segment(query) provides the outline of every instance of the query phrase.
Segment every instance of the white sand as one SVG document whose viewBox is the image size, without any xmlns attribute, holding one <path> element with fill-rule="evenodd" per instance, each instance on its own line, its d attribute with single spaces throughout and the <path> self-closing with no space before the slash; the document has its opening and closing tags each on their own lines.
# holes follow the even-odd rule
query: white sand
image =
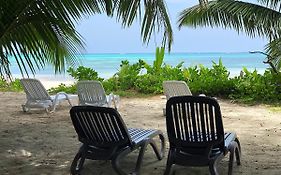
<svg viewBox="0 0 281 175">
<path fill-rule="evenodd" d="M 22 112 L 21 105 L 25 101 L 25 97 L 24 93 L 20 93 L 0 92 L 0 175 L 33 175 L 44 174 L 65 175 L 69 174 L 69 169 L 74 156 L 77 152 L 80 144 L 77 140 L 77 136 L 71 122 L 69 115 L 69 106 L 65 103 L 58 107 L 55 113 L 47 114 L 43 111 L 33 111 L 29 113 Z M 274 112 L 263 106 L 248 106 L 229 103 L 231 101 L 219 100 L 223 116 L 224 127 L 226 131 L 235 131 L 238 135 L 240 139 L 242 147 L 242 166 L 238 167 L 234 165 L 234 174 L 251 175 L 251 174 L 260 175 L 277 175 L 281 174 L 281 163 L 280 159 L 281 155 L 281 112 Z M 125 122 L 129 127 L 150 128 L 160 129 L 166 134 L 165 119 L 162 114 L 162 109 L 165 103 L 165 99 L 161 99 L 160 96 L 146 98 L 121 98 L 121 105 L 120 112 Z M 151 174 L 163 174 L 165 167 L 167 155 L 167 150 L 163 161 L 157 161 L 150 147 L 146 152 L 142 169 L 142 174 L 146 175 Z M 86 161 L 82 175 L 91 174 L 101 174 L 105 175 L 114 174 L 110 162 L 100 161 Z M 176 175 L 182 175 L 186 174 L 195 175 L 203 175 L 208 174 L 208 168 L 185 168 L 176 166 Z M 131 170 L 134 166 L 135 161 L 137 157 L 137 152 L 133 152 L 121 164 L 125 170 Z M 220 174 L 227 174 L 227 162 L 228 156 L 219 165 L 219 170 Z M 168 149 L 168 142 L 166 139 L 166 145 Z"/>
</svg>

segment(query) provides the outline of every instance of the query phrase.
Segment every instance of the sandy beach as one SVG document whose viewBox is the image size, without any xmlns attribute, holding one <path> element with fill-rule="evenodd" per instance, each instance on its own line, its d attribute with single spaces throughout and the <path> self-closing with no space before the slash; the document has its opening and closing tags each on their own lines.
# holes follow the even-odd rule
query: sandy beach
<svg viewBox="0 0 281 175">
<path fill-rule="evenodd" d="M 70 164 L 80 145 L 69 117 L 69 107 L 66 102 L 60 105 L 55 113 L 48 114 L 44 111 L 36 110 L 28 113 L 24 113 L 21 108 L 21 104 L 25 102 L 25 93 L 0 92 L 1 96 L 0 101 L 0 127 L 0 154 L 1 158 L 0 165 L 0 175 L 31 175 L 44 174 L 64 175 L 69 174 Z M 280 140 L 281 136 L 281 112 L 274 111 L 267 107 L 259 105 L 255 106 L 250 106 L 235 104 L 225 100 L 219 100 L 222 109 L 224 126 L 226 131 L 235 131 L 238 135 L 240 139 L 242 147 L 242 166 L 234 168 L 234 174 L 239 174 L 248 175 L 253 174 L 266 175 L 279 175 L 281 172 L 281 144 Z M 122 98 L 119 111 L 128 127 L 147 128 L 154 128 L 162 130 L 166 136 L 165 119 L 162 114 L 162 109 L 166 101 L 158 96 L 146 98 Z M 142 169 L 142 174 L 164 174 L 167 155 L 167 150 L 163 161 L 158 161 L 154 155 L 152 149 L 148 148 L 146 152 Z M 114 174 L 110 162 L 104 161 L 86 161 L 82 174 Z M 189 168 L 176 166 L 176 174 L 198 174 L 203 175 L 208 174 L 208 168 L 199 168 L 193 167 Z M 131 170 L 134 166 L 135 161 L 137 157 L 137 152 L 134 152 L 121 162 L 122 166 L 125 170 Z M 219 172 L 226 175 L 228 155 L 220 164 Z M 168 150 L 168 143 L 166 138 L 166 145 Z M 78 101 L 73 101 L 75 105 Z"/>
</svg>

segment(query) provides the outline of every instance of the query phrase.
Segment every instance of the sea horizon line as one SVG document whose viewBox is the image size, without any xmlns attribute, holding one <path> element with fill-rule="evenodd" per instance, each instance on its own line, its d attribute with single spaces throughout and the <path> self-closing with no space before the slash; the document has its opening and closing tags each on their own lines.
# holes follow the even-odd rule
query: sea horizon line
<svg viewBox="0 0 281 175">
<path fill-rule="evenodd" d="M 229 52 L 165 52 L 165 54 L 211 54 L 209 53 L 214 54 L 236 54 L 234 53 L 239 54 L 243 54 L 247 53 L 251 54 L 250 51 L 231 51 Z M 92 53 L 76 53 L 79 54 L 87 55 L 96 54 L 121 54 L 119 55 L 126 54 L 155 54 L 155 52 L 124 52 L 120 53 L 116 52 L 94 52 Z"/>
</svg>

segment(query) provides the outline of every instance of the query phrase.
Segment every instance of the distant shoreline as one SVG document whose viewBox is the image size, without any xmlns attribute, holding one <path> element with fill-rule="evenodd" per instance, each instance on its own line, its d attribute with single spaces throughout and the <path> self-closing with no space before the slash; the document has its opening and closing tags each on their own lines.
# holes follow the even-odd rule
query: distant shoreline
<svg viewBox="0 0 281 175">
<path fill-rule="evenodd" d="M 175 66 L 180 63 L 184 62 L 183 66 L 188 67 L 197 65 L 201 64 L 208 68 L 212 67 L 213 61 L 217 64 L 221 58 L 223 64 L 227 69 L 230 73 L 230 77 L 233 77 L 239 75 L 241 70 L 245 67 L 252 72 L 255 69 L 257 69 L 259 73 L 263 73 L 268 66 L 263 63 L 265 56 L 260 54 L 251 54 L 247 52 L 202 52 L 198 53 L 165 53 L 164 63 L 170 65 Z M 100 77 L 107 79 L 114 75 L 120 68 L 121 61 L 128 60 L 132 64 L 138 62 L 139 58 L 145 61 L 149 64 L 153 64 L 155 57 L 154 53 L 116 53 L 118 54 L 110 53 L 97 53 L 93 54 L 87 53 L 82 55 L 77 55 L 79 63 L 83 66 L 92 68 L 97 71 Z M 61 83 L 68 84 L 75 81 L 67 73 L 60 75 L 55 75 L 52 66 L 46 66 L 44 70 L 38 71 L 35 77 L 44 82 L 48 88 L 53 86 L 53 85 L 57 86 Z M 21 78 L 21 75 L 18 69 L 16 62 L 11 61 L 11 70 L 14 78 Z M 31 73 L 29 77 L 34 77 Z"/>
<path fill-rule="evenodd" d="M 70 85 L 74 83 L 75 81 L 71 76 L 66 73 L 64 75 L 62 74 L 54 75 L 56 74 L 36 74 L 35 76 L 31 75 L 30 74 L 30 78 L 35 78 L 40 80 L 47 90 L 53 87 L 56 87 L 62 83 L 68 85 Z M 230 71 L 230 77 L 232 78 L 236 76 L 239 76 L 242 69 L 238 69 L 234 71 Z M 99 74 L 99 76 L 105 79 L 107 79 L 113 76 L 114 75 L 110 75 L 104 76 L 101 74 Z M 23 77 L 19 74 L 15 75 L 13 75 L 13 78 L 21 78 Z M 257 72 L 261 74 L 266 70 L 264 69 L 257 69 L 259 71 Z M 247 69 L 250 71 L 255 71 L 253 70 Z"/>
</svg>

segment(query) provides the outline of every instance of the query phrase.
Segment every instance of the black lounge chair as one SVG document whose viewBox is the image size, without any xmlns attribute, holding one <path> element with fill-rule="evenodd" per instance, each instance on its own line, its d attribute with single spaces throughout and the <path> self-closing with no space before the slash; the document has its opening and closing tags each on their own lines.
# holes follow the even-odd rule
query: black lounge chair
<svg viewBox="0 0 281 175">
<path fill-rule="evenodd" d="M 170 173 L 174 172 L 172 168 L 174 164 L 185 166 L 209 166 L 209 170 L 212 175 L 218 175 L 217 164 L 229 151 L 230 153 L 228 174 L 231 175 L 233 170 L 234 156 L 236 156 L 237 165 L 240 165 L 240 159 L 241 149 L 239 141 L 235 133 L 224 133 L 221 113 L 219 103 L 214 99 L 209 97 L 195 96 L 179 96 L 177 97 L 172 97 L 167 101 L 166 108 L 166 120 L 167 130 L 170 146 L 165 173 L 165 175 L 169 175 Z"/>
<path fill-rule="evenodd" d="M 135 168 L 133 172 L 135 174 L 139 174 L 142 161 L 147 145 L 150 143 L 159 161 L 163 158 L 164 152 L 164 137 L 161 131 L 149 129 L 147 130 L 143 129 L 127 128 L 118 112 L 112 108 L 92 106 L 74 106 L 70 111 L 71 120 L 78 135 L 79 141 L 83 143 L 75 157 L 71 165 L 71 174 L 79 174 L 79 173 L 83 166 L 85 159 L 98 160 L 111 160 L 112 165 L 114 170 L 120 175 L 128 174 L 121 170 L 119 164 L 120 159 L 136 149 L 140 148 L 139 154 Z M 159 136 L 161 143 L 161 150 L 159 151 L 153 138 Z"/>
</svg>

